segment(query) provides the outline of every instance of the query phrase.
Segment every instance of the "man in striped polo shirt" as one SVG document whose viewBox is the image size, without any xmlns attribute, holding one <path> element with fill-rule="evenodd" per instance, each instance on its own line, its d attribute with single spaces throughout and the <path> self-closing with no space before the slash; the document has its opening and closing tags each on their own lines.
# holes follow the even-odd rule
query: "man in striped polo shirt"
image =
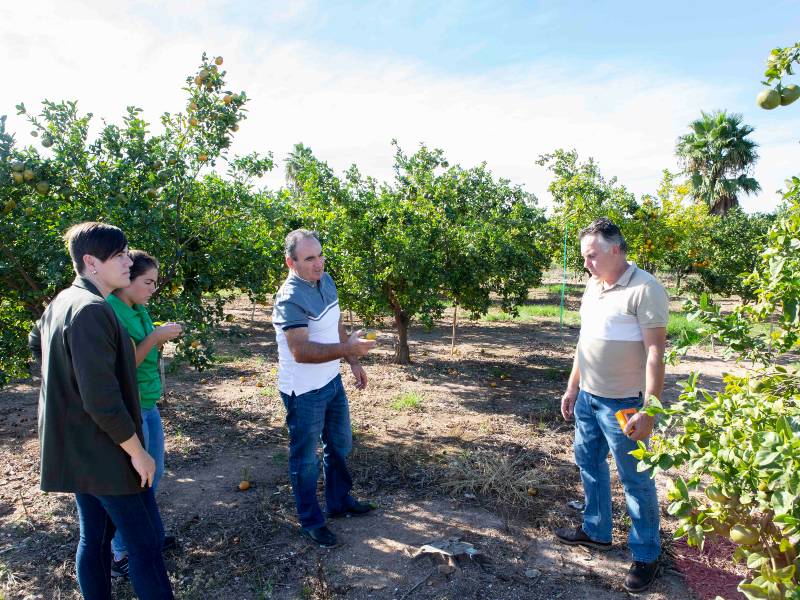
<svg viewBox="0 0 800 600">
<path fill-rule="evenodd" d="M 582 527 L 556 529 L 555 534 L 562 543 L 604 549 L 611 548 L 612 532 L 611 490 L 607 456 L 610 450 L 614 457 L 625 494 L 627 509 L 631 522 L 628 545 L 634 560 L 624 580 L 624 586 L 630 593 L 647 590 L 658 575 L 660 550 L 659 525 L 659 507 L 655 484 L 649 473 L 637 471 L 637 461 L 628 453 L 637 448 L 637 440 L 648 440 L 655 420 L 641 411 L 633 414 L 623 429 L 614 414 L 621 409 L 641 409 L 651 396 L 660 397 L 664 380 L 664 354 L 668 316 L 668 296 L 663 286 L 651 275 L 626 260 L 626 243 L 618 227 L 605 217 L 595 221 L 580 232 L 581 253 L 591 278 L 586 287 L 581 304 L 581 331 L 567 388 L 560 402 L 563 418 L 575 421 L 574 453 L 584 488 L 585 506 Z"/>
<path fill-rule="evenodd" d="M 372 348 L 376 342 L 364 339 L 360 330 L 348 336 L 341 319 L 336 286 L 324 269 L 325 259 L 316 232 L 300 229 L 288 233 L 285 242 L 285 259 L 290 273 L 275 297 L 272 317 L 279 353 L 278 387 L 287 412 L 286 420 L 290 438 L 289 461 L 290 477 L 302 534 L 321 547 L 336 546 L 336 536 L 328 529 L 317 499 L 317 485 L 319 474 L 317 451 L 320 438 L 322 442 L 327 517 L 362 516 L 372 510 L 372 505 L 356 501 L 350 494 L 353 483 L 345 461 L 353 445 L 348 402 L 339 371 L 340 359 L 344 358 L 350 365 L 358 390 L 367 386 L 367 376 L 358 359 Z"/>
</svg>

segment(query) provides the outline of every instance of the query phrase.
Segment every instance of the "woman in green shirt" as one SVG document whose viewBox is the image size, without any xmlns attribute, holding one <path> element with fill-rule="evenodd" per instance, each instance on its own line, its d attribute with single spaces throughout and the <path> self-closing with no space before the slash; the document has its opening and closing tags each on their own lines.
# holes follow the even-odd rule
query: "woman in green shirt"
<svg viewBox="0 0 800 600">
<path fill-rule="evenodd" d="M 181 335 L 183 327 L 176 323 L 167 323 L 155 328 L 145 306 L 156 290 L 158 277 L 158 261 L 142 250 L 130 250 L 129 255 L 133 263 L 130 269 L 130 285 L 116 290 L 106 298 L 124 328 L 130 336 L 136 348 L 137 380 L 139 390 L 142 420 L 142 427 L 146 451 L 155 459 L 156 469 L 152 486 L 154 494 L 164 471 L 164 434 L 161 418 L 156 403 L 162 393 L 162 384 L 159 371 L 159 349 L 164 343 Z M 127 552 L 125 542 L 118 533 L 111 542 L 114 554 L 112 576 L 127 576 Z"/>
</svg>

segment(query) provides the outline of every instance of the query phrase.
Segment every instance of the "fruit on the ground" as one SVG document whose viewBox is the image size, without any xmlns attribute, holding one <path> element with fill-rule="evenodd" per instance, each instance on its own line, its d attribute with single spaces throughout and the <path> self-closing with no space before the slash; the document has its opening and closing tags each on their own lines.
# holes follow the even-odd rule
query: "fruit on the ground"
<svg viewBox="0 0 800 600">
<path fill-rule="evenodd" d="M 495 388 L 497 387 L 497 384 L 494 382 L 490 382 L 489 385 L 490 387 Z"/>
<path fill-rule="evenodd" d="M 41 194 L 44 195 L 49 191 L 49 183 L 48 183 L 44 181 L 41 181 L 36 184 L 36 191 Z"/>
<path fill-rule="evenodd" d="M 769 110 L 776 108 L 781 102 L 781 95 L 775 90 L 770 88 L 761 91 L 757 97 L 757 103 L 761 108 Z"/>
<path fill-rule="evenodd" d="M 25 169 L 23 172 L 23 176 L 26 182 L 27 181 L 32 181 L 35 177 L 35 176 L 34 172 L 30 169 Z"/>
<path fill-rule="evenodd" d="M 783 107 L 791 104 L 799 98 L 800 98 L 800 86 L 794 84 L 790 84 L 790 85 L 783 87 L 780 96 L 780 103 Z"/>
<path fill-rule="evenodd" d="M 371 331 L 366 333 L 365 338 L 365 339 L 370 340 L 376 340 L 377 338 L 377 333 L 373 331 Z"/>
<path fill-rule="evenodd" d="M 735 524 L 730 531 L 730 539 L 737 544 L 747 546 L 755 544 L 759 538 L 758 533 L 756 530 L 740 524 Z"/>
<path fill-rule="evenodd" d="M 191 345 L 191 348 L 199 348 L 201 344 L 200 343 L 198 340 L 193 340 L 190 345 Z"/>
<path fill-rule="evenodd" d="M 239 484 L 239 486 L 238 487 L 240 491 L 245 491 L 249 489 L 250 487 L 250 482 L 246 480 L 242 480 Z"/>
<path fill-rule="evenodd" d="M 537 495 L 538 494 L 538 490 L 534 488 L 528 488 L 527 491 L 528 496 L 530 496 L 532 497 Z"/>
</svg>

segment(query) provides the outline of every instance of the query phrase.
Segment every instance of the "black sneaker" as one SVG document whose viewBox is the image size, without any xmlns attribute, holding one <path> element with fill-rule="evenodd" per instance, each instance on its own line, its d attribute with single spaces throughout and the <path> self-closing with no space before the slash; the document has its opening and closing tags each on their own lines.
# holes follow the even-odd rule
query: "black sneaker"
<svg viewBox="0 0 800 600">
<path fill-rule="evenodd" d="M 111 571 L 111 578 L 122 578 L 127 579 L 129 575 L 129 566 L 128 557 L 124 556 L 122 559 L 118 560 L 112 558 Z"/>
<path fill-rule="evenodd" d="M 593 540 L 583 531 L 582 527 L 576 527 L 574 528 L 559 528 L 554 530 L 554 533 L 560 542 L 569 545 L 578 545 L 606 551 L 612 548 L 612 542 L 601 542 Z"/>
<path fill-rule="evenodd" d="M 358 501 L 354 501 L 354 504 L 343 511 L 335 513 L 327 512 L 327 516 L 331 518 L 346 518 L 362 516 L 367 514 L 375 509 L 374 505 L 370 503 L 363 503 Z"/>
<path fill-rule="evenodd" d="M 337 538 L 325 525 L 314 529 L 309 529 L 301 528 L 300 531 L 302 535 L 316 544 L 323 548 L 334 548 L 337 544 Z"/>
<path fill-rule="evenodd" d="M 624 587 L 628 592 L 635 593 L 646 591 L 652 584 L 660 573 L 659 561 L 647 562 L 634 561 L 631 565 L 624 581 Z"/>
</svg>

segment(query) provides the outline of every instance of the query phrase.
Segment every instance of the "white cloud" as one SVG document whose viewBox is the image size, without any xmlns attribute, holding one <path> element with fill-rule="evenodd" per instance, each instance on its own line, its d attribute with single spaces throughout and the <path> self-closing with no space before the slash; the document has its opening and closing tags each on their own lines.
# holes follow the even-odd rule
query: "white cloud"
<svg viewBox="0 0 800 600">
<path fill-rule="evenodd" d="M 637 195 L 655 192 L 663 168 L 677 168 L 673 153 L 676 139 L 703 107 L 733 105 L 743 89 L 662 75 L 635 63 L 586 65 L 577 76 L 573 64 L 526 64 L 476 76 L 446 75 L 419 64 L 384 56 L 362 56 L 344 49 L 317 48 L 304 41 L 278 42 L 242 26 L 226 25 L 225 12 L 232 4 L 207 2 L 78 4 L 63 2 L 32 2 L 26 11 L 0 9 L 0 52 L 7 57 L 5 83 L 0 92 L 0 113 L 14 113 L 13 106 L 22 99 L 32 110 L 40 99 L 78 99 L 82 109 L 116 122 L 130 103 L 145 108 L 145 116 L 155 124 L 161 112 L 181 110 L 185 102 L 181 86 L 204 50 L 224 56 L 231 89 L 245 89 L 251 98 L 249 119 L 243 124 L 233 149 L 239 153 L 272 150 L 280 160 L 301 140 L 338 171 L 355 162 L 363 172 L 384 179 L 392 177 L 392 138 L 397 138 L 406 151 L 413 151 L 420 142 L 443 148 L 450 160 L 468 167 L 485 160 L 496 174 L 523 184 L 547 205 L 549 172 L 533 163 L 539 155 L 559 147 L 576 148 L 583 159 L 594 156 L 607 176 L 615 175 Z M 785 110 L 766 114 L 747 109 L 744 122 L 756 124 L 761 160 L 754 174 L 765 189 L 760 198 L 742 200 L 747 209 L 771 209 L 776 203 L 775 191 L 800 162 L 800 147 L 786 131 L 800 132 L 800 121 Z M 310 5 L 306 3 L 289 12 L 276 8 L 267 18 L 279 19 L 289 30 L 294 19 L 309 18 Z M 11 127 L 27 143 L 26 129 L 19 119 L 11 118 Z M 266 182 L 274 187 L 283 183 L 281 163 Z M 757 86 L 757 82 L 743 81 L 742 88 Z"/>
</svg>

